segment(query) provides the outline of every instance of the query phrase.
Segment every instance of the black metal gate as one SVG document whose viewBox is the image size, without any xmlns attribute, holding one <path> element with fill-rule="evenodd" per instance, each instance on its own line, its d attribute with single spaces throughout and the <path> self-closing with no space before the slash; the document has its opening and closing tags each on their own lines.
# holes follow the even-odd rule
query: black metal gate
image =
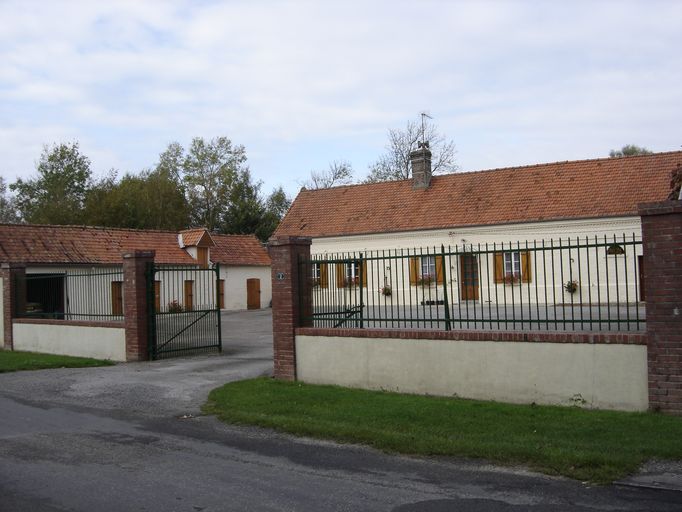
<svg viewBox="0 0 682 512">
<path fill-rule="evenodd" d="M 147 295 L 149 307 L 148 333 L 150 359 L 154 359 L 195 354 L 222 350 L 221 333 L 221 319 L 218 296 L 219 284 L 219 268 L 217 264 L 212 268 L 203 268 L 196 266 L 170 266 L 150 264 L 147 271 Z"/>
</svg>

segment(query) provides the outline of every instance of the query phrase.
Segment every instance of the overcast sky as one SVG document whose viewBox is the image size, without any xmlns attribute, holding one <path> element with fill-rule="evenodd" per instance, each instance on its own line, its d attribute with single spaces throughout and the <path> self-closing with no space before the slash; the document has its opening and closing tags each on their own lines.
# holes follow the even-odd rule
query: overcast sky
<svg viewBox="0 0 682 512">
<path fill-rule="evenodd" d="M 43 144 L 78 140 L 97 176 L 114 167 L 121 173 L 151 167 L 171 140 L 187 146 L 193 137 L 226 136 L 245 147 L 253 176 L 264 182 L 264 193 L 281 184 L 292 197 L 312 169 L 324 169 L 331 160 L 348 159 L 360 177 L 384 150 L 387 130 L 417 119 L 420 110 L 429 110 L 441 132 L 456 142 L 458 165 L 465 171 L 507 166 L 608 156 L 608 151 L 632 142 L 655 151 L 678 150 L 682 142 L 682 1 L 496 2 L 349 1 L 323 2 L 191 1 L 0 1 L 0 173 L 9 181 L 32 175 Z"/>
</svg>

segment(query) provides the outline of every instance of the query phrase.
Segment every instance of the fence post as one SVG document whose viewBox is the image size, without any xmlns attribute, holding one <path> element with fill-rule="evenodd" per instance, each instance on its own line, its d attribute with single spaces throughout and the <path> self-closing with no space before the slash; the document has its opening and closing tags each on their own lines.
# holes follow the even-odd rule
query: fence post
<svg viewBox="0 0 682 512">
<path fill-rule="evenodd" d="M 360 312 L 359 313 L 360 317 L 359 328 L 362 329 L 364 328 L 364 301 L 363 280 L 366 279 L 364 269 L 365 261 L 363 257 L 363 253 L 359 253 L 359 290 L 360 294 L 359 299 Z"/>
<path fill-rule="evenodd" d="M 451 328 L 451 323 L 449 305 L 447 286 L 448 286 L 448 278 L 446 270 L 447 268 L 445 261 L 446 256 L 444 246 L 442 243 L 441 248 L 441 267 L 443 287 L 443 296 L 445 320 L 445 330 L 450 332 Z"/>
<path fill-rule="evenodd" d="M 151 250 L 137 250 L 123 255 L 123 264 L 124 282 L 123 289 L 124 317 L 126 348 L 126 361 L 140 361 L 149 359 L 148 338 L 149 334 L 148 329 L 150 301 L 147 286 L 147 267 L 154 261 L 155 251 Z M 150 305 L 153 307 L 153 293 Z"/>
<path fill-rule="evenodd" d="M 650 409 L 682 415 L 682 205 L 682 201 L 667 201 L 663 202 L 638 205 L 642 223 L 644 284 L 646 293 L 646 311 L 649 400 Z"/>
<path fill-rule="evenodd" d="M 272 264 L 272 308 L 273 330 L 274 366 L 274 377 L 283 380 L 296 380 L 296 370 L 295 329 L 301 324 L 301 317 L 311 317 L 311 287 L 302 285 L 299 260 L 309 260 L 311 239 L 306 237 L 278 236 L 270 239 L 268 246 Z"/>
<path fill-rule="evenodd" d="M 2 291 L 3 295 L 3 345 L 5 350 L 13 350 L 13 319 L 19 311 L 25 310 L 26 294 L 25 267 L 23 264 L 11 263 L 3 263 L 0 272 L 3 282 L 3 287 Z"/>
</svg>

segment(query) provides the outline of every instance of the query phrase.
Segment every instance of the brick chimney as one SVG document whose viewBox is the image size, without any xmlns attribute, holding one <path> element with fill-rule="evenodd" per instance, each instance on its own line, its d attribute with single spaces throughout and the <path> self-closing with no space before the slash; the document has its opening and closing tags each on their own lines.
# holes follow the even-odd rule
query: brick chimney
<svg viewBox="0 0 682 512">
<path fill-rule="evenodd" d="M 431 162 L 431 158 L 432 154 L 429 149 L 429 142 L 418 142 L 418 148 L 410 153 L 410 158 L 412 170 L 413 184 L 413 189 L 427 189 L 430 185 L 432 175 Z"/>
</svg>

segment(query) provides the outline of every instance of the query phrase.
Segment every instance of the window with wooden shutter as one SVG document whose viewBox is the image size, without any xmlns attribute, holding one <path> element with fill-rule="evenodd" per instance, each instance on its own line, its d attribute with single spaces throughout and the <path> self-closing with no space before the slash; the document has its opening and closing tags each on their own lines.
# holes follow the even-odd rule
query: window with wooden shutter
<svg viewBox="0 0 682 512">
<path fill-rule="evenodd" d="M 208 255 L 209 257 L 208 251 L 209 251 L 207 247 L 197 247 L 197 260 L 199 264 L 200 264 L 202 268 L 208 268 L 208 262 L 209 264 Z"/>
<path fill-rule="evenodd" d="M 123 315 L 123 298 L 122 281 L 111 281 L 112 307 L 112 315 Z"/>
<path fill-rule="evenodd" d="M 500 252 L 494 253 L 494 277 L 495 283 L 501 283 L 506 282 L 509 284 L 518 282 L 519 280 L 523 282 L 531 282 L 532 278 L 530 251 L 509 251 L 507 252 Z"/>
<path fill-rule="evenodd" d="M 531 260 L 529 251 L 522 251 L 521 254 L 521 276 L 523 282 L 531 282 L 532 277 L 531 268 Z"/>
<path fill-rule="evenodd" d="M 505 274 L 504 267 L 504 260 L 502 252 L 494 253 L 494 275 L 495 283 L 503 283 Z"/>
<path fill-rule="evenodd" d="M 159 312 L 161 308 L 160 291 L 161 293 L 161 281 L 155 279 L 154 284 L 154 298 L 155 308 L 156 312 Z"/>
<path fill-rule="evenodd" d="M 410 285 L 416 285 L 420 277 L 420 263 L 419 258 L 415 257 L 409 258 L 409 269 Z"/>
<path fill-rule="evenodd" d="M 194 280 L 184 280 L 184 311 L 191 311 L 193 308 L 193 296 Z"/>
<path fill-rule="evenodd" d="M 443 271 L 443 257 L 441 256 L 435 256 L 435 268 L 436 282 L 439 284 L 443 284 L 444 280 Z"/>
<path fill-rule="evenodd" d="M 328 286 L 328 264 L 326 263 L 320 263 L 319 281 L 321 289 L 322 288 L 327 288 Z"/>
<path fill-rule="evenodd" d="M 221 278 L 218 282 L 218 301 L 219 309 L 225 309 L 224 291 L 225 285 L 225 280 Z"/>
</svg>

